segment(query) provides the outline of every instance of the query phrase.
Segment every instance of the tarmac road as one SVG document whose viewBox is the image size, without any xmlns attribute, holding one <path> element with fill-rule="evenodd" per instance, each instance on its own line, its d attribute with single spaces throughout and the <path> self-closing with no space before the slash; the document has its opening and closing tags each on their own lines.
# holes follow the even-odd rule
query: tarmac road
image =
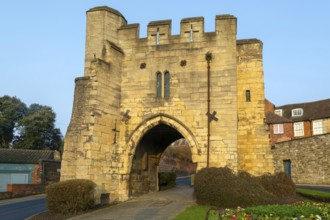
<svg viewBox="0 0 330 220">
<path fill-rule="evenodd" d="M 6 200 L 0 200 L 0 219 L 3 220 L 21 220 L 29 217 L 33 215 L 47 210 L 45 199 L 45 195 L 35 195 L 37 196 L 32 196 L 21 198 Z"/>
<path fill-rule="evenodd" d="M 319 191 L 326 192 L 330 193 L 330 186 L 326 185 L 327 186 L 323 185 L 325 186 L 317 185 L 311 185 L 297 184 L 296 186 L 297 188 L 301 188 L 306 189 Z"/>
<path fill-rule="evenodd" d="M 48 210 L 45 201 L 45 195 L 34 195 L 36 196 L 31 196 L 19 198 L 4 200 L 0 200 L 0 220 L 21 220 L 29 217 L 33 215 Z M 168 205 L 170 208 L 172 201 L 168 200 L 167 196 L 158 198 L 160 200 L 153 200 L 153 204 L 151 200 L 148 208 L 145 209 L 146 213 L 140 213 L 138 217 L 147 214 L 152 216 L 156 215 L 158 211 L 153 206 L 157 205 L 159 207 L 164 206 L 164 207 Z M 186 185 L 190 186 L 190 176 L 188 177 L 181 177 L 177 179 L 177 185 L 180 186 Z M 179 195 L 180 193 L 176 192 L 182 190 L 191 194 L 192 195 L 191 189 L 188 188 L 188 190 L 186 189 L 175 190 L 175 193 L 170 195 Z M 172 189 L 171 188 L 170 193 Z"/>
<path fill-rule="evenodd" d="M 183 177 L 178 177 L 176 180 L 176 184 L 177 186 L 181 185 L 185 185 L 190 186 L 191 184 L 191 176 L 187 176 Z"/>
</svg>

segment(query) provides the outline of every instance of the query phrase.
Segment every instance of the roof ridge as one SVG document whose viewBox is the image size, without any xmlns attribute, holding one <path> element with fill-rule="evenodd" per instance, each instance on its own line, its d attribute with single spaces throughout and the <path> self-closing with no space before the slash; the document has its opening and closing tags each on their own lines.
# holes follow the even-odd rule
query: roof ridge
<svg viewBox="0 0 330 220">
<path fill-rule="evenodd" d="M 279 109 L 280 107 L 293 106 L 300 105 L 313 104 L 321 102 L 325 102 L 329 101 L 330 103 L 330 98 L 328 99 L 324 99 L 315 101 L 307 102 L 299 103 L 295 103 L 287 104 L 279 106 L 275 106 L 275 109 Z"/>
</svg>

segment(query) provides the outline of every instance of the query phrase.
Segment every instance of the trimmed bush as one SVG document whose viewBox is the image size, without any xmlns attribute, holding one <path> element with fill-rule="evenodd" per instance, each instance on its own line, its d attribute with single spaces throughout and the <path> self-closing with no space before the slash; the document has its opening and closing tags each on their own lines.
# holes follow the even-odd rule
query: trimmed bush
<svg viewBox="0 0 330 220">
<path fill-rule="evenodd" d="M 226 168 L 205 168 L 198 172 L 195 177 L 195 191 L 196 197 L 198 204 L 207 205 L 226 207 L 248 206 L 263 203 L 270 200 L 274 198 L 274 196 L 259 185 L 255 178 L 249 174 L 245 172 L 240 173 L 239 176 L 234 174 L 229 168 L 225 167 Z"/>
<path fill-rule="evenodd" d="M 272 175 L 269 174 L 258 177 L 257 178 L 259 179 L 260 183 L 266 190 L 274 195 L 279 198 L 286 198 L 290 197 L 295 196 L 296 192 L 295 185 L 290 177 L 286 175 L 286 174 L 282 172 L 283 173 L 279 173 Z"/>
<path fill-rule="evenodd" d="M 161 172 L 158 174 L 159 178 L 159 188 L 162 189 L 166 189 L 176 186 L 176 173 L 168 172 Z"/>
<path fill-rule="evenodd" d="M 54 213 L 71 214 L 77 213 L 91 208 L 93 207 L 95 201 L 94 198 L 94 191 L 96 184 L 89 180 L 79 179 L 74 180 L 69 180 L 52 184 L 52 185 L 47 186 L 46 191 L 46 201 L 49 211 Z"/>
<path fill-rule="evenodd" d="M 280 198 L 289 198 L 295 196 L 295 186 L 290 177 L 283 173 L 278 173 L 274 175 L 269 174 L 258 177 L 253 176 L 246 172 L 241 172 L 237 175 L 233 173 L 231 169 L 224 167 L 226 168 L 205 168 L 196 174 L 195 181 L 195 193 L 198 204 L 225 207 L 230 208 L 240 206 L 244 207 L 248 206 L 268 203 Z"/>
</svg>

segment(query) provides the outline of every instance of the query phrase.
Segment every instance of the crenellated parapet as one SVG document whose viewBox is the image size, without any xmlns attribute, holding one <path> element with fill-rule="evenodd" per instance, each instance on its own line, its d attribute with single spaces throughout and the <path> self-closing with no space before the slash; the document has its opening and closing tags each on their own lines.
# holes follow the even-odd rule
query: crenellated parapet
<svg viewBox="0 0 330 220">
<path fill-rule="evenodd" d="M 86 53 L 86 59 L 91 57 L 98 53 L 91 50 L 97 51 L 97 48 L 91 48 L 91 45 L 100 47 L 101 45 L 95 44 L 97 40 L 101 44 L 100 37 L 115 43 L 116 45 L 119 41 L 123 44 L 129 44 L 143 42 L 147 41 L 147 46 L 153 46 L 171 44 L 174 42 L 189 43 L 209 41 L 211 35 L 216 40 L 224 38 L 224 41 L 228 40 L 228 36 L 232 35 L 236 35 L 236 17 L 231 15 L 218 15 L 215 17 L 216 23 L 214 32 L 209 33 L 205 33 L 204 26 L 205 26 L 203 17 L 183 18 L 180 23 L 180 35 L 172 35 L 172 20 L 167 20 L 151 21 L 147 27 L 147 38 L 140 38 L 140 24 L 128 24 L 124 16 L 116 10 L 105 6 L 93 8 L 87 11 L 87 30 Z"/>
<path fill-rule="evenodd" d="M 179 37 L 181 43 L 191 42 L 190 43 L 203 41 L 206 33 L 204 29 L 205 24 L 204 21 L 204 17 L 194 17 L 190 18 L 185 18 L 181 20 L 180 25 L 180 35 L 172 35 L 172 20 L 166 20 L 152 21 L 148 23 L 147 30 L 147 35 L 148 45 L 157 45 L 168 44 L 172 42 L 172 38 L 176 39 Z M 219 15 L 215 17 L 216 21 L 216 28 L 214 33 L 218 36 L 228 35 L 236 35 L 236 17 L 231 15 Z M 128 25 L 121 26 L 118 30 L 121 40 L 133 40 L 138 41 L 140 35 L 139 31 L 140 25 L 138 24 L 126 24 Z M 209 36 L 212 32 L 207 34 Z"/>
</svg>

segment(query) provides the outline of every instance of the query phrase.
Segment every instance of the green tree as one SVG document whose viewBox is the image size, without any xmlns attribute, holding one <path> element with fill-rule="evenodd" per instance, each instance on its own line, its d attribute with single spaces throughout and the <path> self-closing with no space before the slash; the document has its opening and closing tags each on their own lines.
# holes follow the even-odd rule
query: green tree
<svg viewBox="0 0 330 220">
<path fill-rule="evenodd" d="M 6 95 L 7 96 L 0 97 L 0 147 L 3 148 L 9 148 L 9 147 L 15 136 L 15 129 L 17 126 L 19 121 L 24 117 L 27 112 L 27 108 L 25 104 L 15 97 L 11 97 Z"/>
<path fill-rule="evenodd" d="M 37 104 L 32 104 L 28 109 L 27 113 L 19 122 L 19 138 L 13 142 L 13 148 L 36 149 L 40 150 L 44 149 L 48 149 L 60 151 L 62 147 L 62 135 L 59 129 L 55 127 L 55 121 L 56 115 L 53 111 L 51 107 Z"/>
</svg>

